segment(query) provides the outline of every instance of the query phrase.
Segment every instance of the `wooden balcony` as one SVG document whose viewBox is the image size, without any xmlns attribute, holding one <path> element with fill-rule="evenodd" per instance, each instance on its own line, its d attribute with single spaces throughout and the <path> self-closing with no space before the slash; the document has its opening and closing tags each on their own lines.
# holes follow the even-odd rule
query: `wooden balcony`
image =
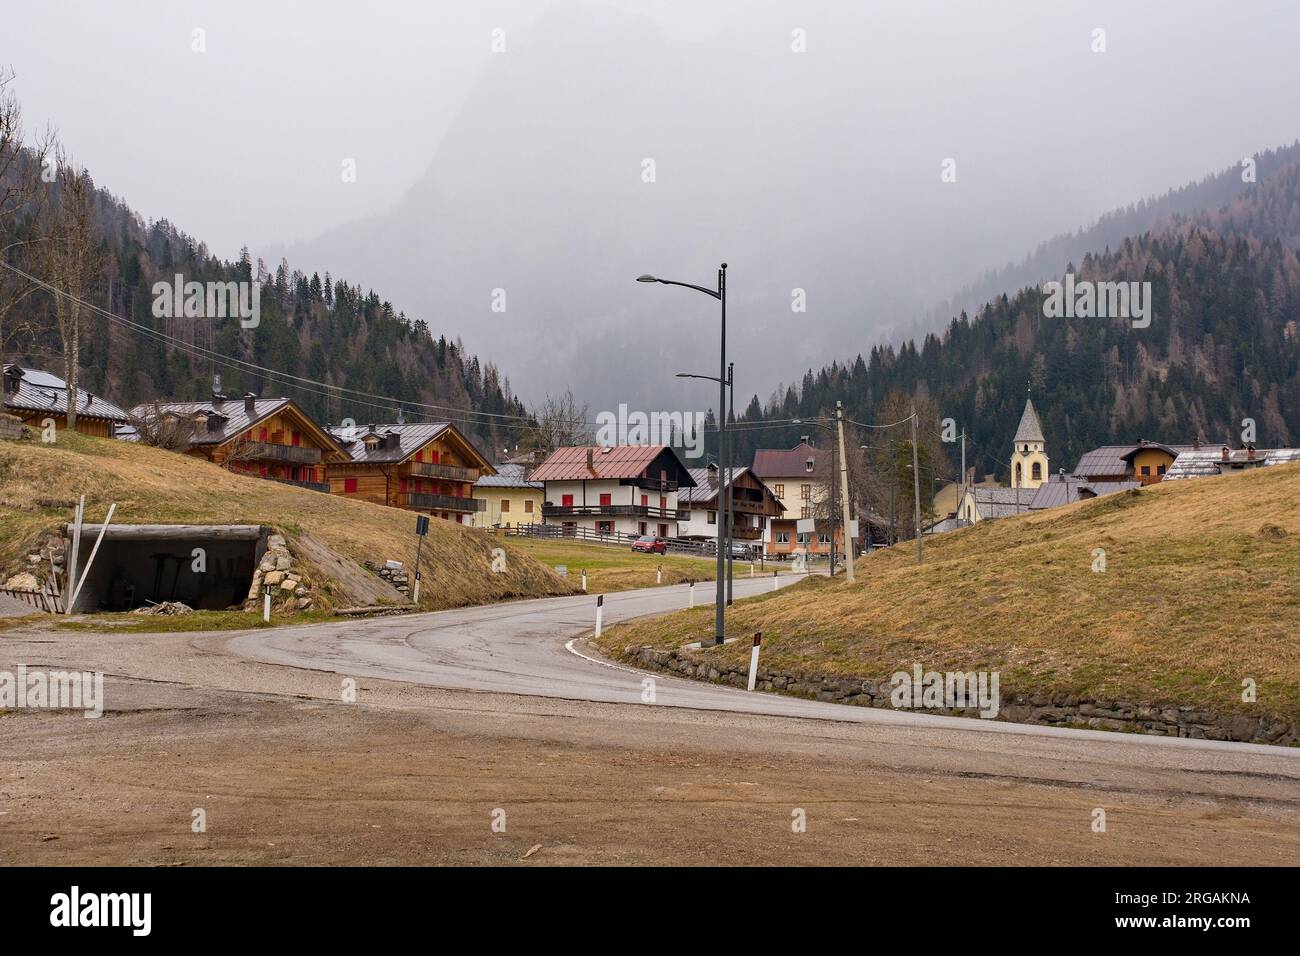
<svg viewBox="0 0 1300 956">
<path fill-rule="evenodd" d="M 485 511 L 487 502 L 480 499 L 434 494 L 407 492 L 403 497 L 406 507 L 416 510 L 438 512 L 436 511 L 474 512 Z"/>
<path fill-rule="evenodd" d="M 632 486 L 644 490 L 665 493 L 678 491 L 678 482 L 674 480 L 651 478 L 643 476 L 632 478 L 623 478 L 618 480 L 621 486 Z"/>
<path fill-rule="evenodd" d="M 594 505 L 560 506 L 547 503 L 543 505 L 543 514 L 544 518 L 589 517 L 617 517 L 621 516 L 640 517 L 664 520 L 682 520 L 682 511 L 678 509 L 643 505 Z"/>
<path fill-rule="evenodd" d="M 239 458 L 243 460 L 273 461 L 309 465 L 315 465 L 321 462 L 321 450 L 315 447 L 283 445 L 267 442 L 254 441 L 235 446 L 235 450 Z"/>
<path fill-rule="evenodd" d="M 406 467 L 410 475 L 473 483 L 480 477 L 478 470 L 450 465 L 419 462 L 407 462 Z"/>
</svg>

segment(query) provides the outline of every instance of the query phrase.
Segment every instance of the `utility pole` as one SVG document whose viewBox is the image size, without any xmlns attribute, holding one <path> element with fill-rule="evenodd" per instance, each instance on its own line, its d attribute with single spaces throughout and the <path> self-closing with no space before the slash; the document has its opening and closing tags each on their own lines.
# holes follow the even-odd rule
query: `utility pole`
<svg viewBox="0 0 1300 956">
<path fill-rule="evenodd" d="M 733 603 L 733 565 L 734 517 L 733 494 L 731 476 L 729 472 L 724 474 L 724 484 L 726 495 L 726 542 L 727 546 L 726 569 L 727 578 L 726 591 L 726 604 L 730 607 Z M 729 413 L 729 425 L 734 424 L 734 363 L 728 363 Z M 729 447 L 728 460 L 732 458 L 730 445 L 734 438 L 729 430 L 727 437 Z"/>
<path fill-rule="evenodd" d="M 958 517 L 957 526 L 961 527 L 961 509 L 963 505 L 967 479 L 966 464 L 966 433 L 963 425 L 961 436 L 961 472 L 959 484 Z"/>
<path fill-rule="evenodd" d="M 828 504 L 828 524 L 830 528 L 829 574 L 833 579 L 835 572 L 834 532 L 836 525 L 837 497 L 837 484 L 835 477 L 838 472 L 838 462 L 836 448 L 836 444 L 832 444 L 832 461 L 831 474 L 828 480 L 829 499 Z"/>
<path fill-rule="evenodd" d="M 854 583 L 854 558 L 851 525 L 847 464 L 844 435 L 844 415 L 841 401 L 837 401 L 836 414 L 837 418 L 842 506 L 843 534 L 845 545 L 845 565 L 848 582 Z M 832 536 L 832 551 L 834 545 Z"/>
<path fill-rule="evenodd" d="M 914 478 L 914 514 L 917 549 L 917 565 L 920 566 L 923 562 L 923 551 L 920 509 L 919 473 L 917 446 L 917 418 L 913 402 L 911 416 L 913 472 Z"/>
</svg>

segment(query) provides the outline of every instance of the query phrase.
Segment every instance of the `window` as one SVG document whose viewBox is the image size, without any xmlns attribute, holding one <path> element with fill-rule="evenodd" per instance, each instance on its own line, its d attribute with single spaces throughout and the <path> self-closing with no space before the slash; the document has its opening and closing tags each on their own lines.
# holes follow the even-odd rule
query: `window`
<svg viewBox="0 0 1300 956">
<path fill-rule="evenodd" d="M 808 501 L 811 499 L 811 484 L 801 484 L 801 500 Z"/>
<path fill-rule="evenodd" d="M 817 536 L 818 540 L 821 545 L 830 545 L 830 537 L 828 533 L 824 532 L 819 532 Z"/>
<path fill-rule="evenodd" d="M 357 490 L 357 478 L 344 478 L 344 493 L 355 493 Z"/>
<path fill-rule="evenodd" d="M 1141 466 L 1141 475 L 1146 476 L 1151 475 L 1150 466 L 1145 466 Z"/>
<path fill-rule="evenodd" d="M 598 521 L 596 524 L 596 529 L 598 534 L 614 534 L 614 521 Z"/>
<path fill-rule="evenodd" d="M 774 489 L 775 495 L 779 498 L 783 498 L 785 493 L 784 485 L 783 483 L 779 483 L 774 485 Z"/>
<path fill-rule="evenodd" d="M 812 458 L 808 458 L 805 463 L 805 470 L 808 472 L 813 472 L 815 465 L 815 460 Z"/>
<path fill-rule="evenodd" d="M 687 510 L 683 511 L 679 511 L 679 520 L 689 522 L 691 519 L 691 511 Z"/>
<path fill-rule="evenodd" d="M 533 514 L 534 502 L 532 499 L 526 499 L 524 503 L 524 512 L 528 514 Z"/>
<path fill-rule="evenodd" d="M 291 445 L 295 447 L 299 447 L 301 443 L 301 437 L 299 432 L 295 430 L 291 434 Z"/>
<path fill-rule="evenodd" d="M 1041 463 L 1037 461 L 1032 463 L 1031 470 L 1032 479 L 1036 481 L 1041 481 L 1042 477 L 1042 470 Z M 1144 467 L 1144 474 L 1146 469 Z"/>
<path fill-rule="evenodd" d="M 1166 475 L 1166 465 L 1162 464 L 1157 466 L 1157 474 L 1161 476 Z"/>
<path fill-rule="evenodd" d="M 600 507 L 608 507 L 612 505 L 612 493 L 600 493 Z"/>
<path fill-rule="evenodd" d="M 811 506 L 805 505 L 801 508 L 800 517 L 805 518 L 813 517 L 812 510 Z"/>
<path fill-rule="evenodd" d="M 401 478 L 399 484 L 399 489 L 401 493 L 406 493 L 408 490 L 408 480 L 405 478 Z"/>
<path fill-rule="evenodd" d="M 1015 468 L 1015 483 L 1017 486 L 1022 483 L 1023 477 L 1022 467 L 1021 463 L 1017 462 Z"/>
<path fill-rule="evenodd" d="M 642 507 L 648 507 L 648 494 L 642 494 L 640 503 Z"/>
<path fill-rule="evenodd" d="M 510 499 L 504 499 L 504 497 L 501 501 L 501 505 L 500 510 L 502 514 L 510 512 L 510 508 L 511 504 Z"/>
<path fill-rule="evenodd" d="M 789 544 L 789 531 L 777 531 L 775 535 L 776 544 Z"/>
<path fill-rule="evenodd" d="M 717 515 L 715 511 L 707 511 L 707 524 L 717 524 Z"/>
<path fill-rule="evenodd" d="M 647 522 L 639 522 L 638 529 L 639 529 L 638 533 L 641 535 L 645 535 L 647 532 Z"/>
<path fill-rule="evenodd" d="M 564 494 L 562 497 L 562 507 L 569 508 L 573 507 L 573 494 Z"/>
</svg>

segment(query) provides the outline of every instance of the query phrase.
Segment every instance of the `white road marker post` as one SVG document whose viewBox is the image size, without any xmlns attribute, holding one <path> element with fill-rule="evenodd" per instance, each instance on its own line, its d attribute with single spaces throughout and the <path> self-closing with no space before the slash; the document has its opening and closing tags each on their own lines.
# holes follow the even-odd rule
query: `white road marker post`
<svg viewBox="0 0 1300 956">
<path fill-rule="evenodd" d="M 757 670 L 760 651 L 761 637 L 761 630 L 754 633 L 747 689 L 752 692 L 755 689 Z"/>
<path fill-rule="evenodd" d="M 598 596 L 596 608 L 595 638 L 600 638 L 602 630 L 603 608 L 603 594 Z"/>
<path fill-rule="evenodd" d="M 662 584 L 662 565 L 657 566 L 657 585 Z"/>
<path fill-rule="evenodd" d="M 688 608 L 693 608 L 695 603 L 695 581 L 690 579 L 688 589 L 689 599 Z"/>
<path fill-rule="evenodd" d="M 267 585 L 264 590 L 264 595 L 263 618 L 265 623 L 270 623 L 272 592 L 272 586 Z"/>
<path fill-rule="evenodd" d="M 581 571 L 581 588 L 584 593 L 588 592 L 587 591 L 587 577 L 585 569 Z"/>
<path fill-rule="evenodd" d="M 752 579 L 755 574 L 754 563 L 753 565 L 752 560 L 749 567 L 749 575 Z"/>
<path fill-rule="evenodd" d="M 778 583 L 777 579 L 778 571 L 774 568 L 773 575 L 773 591 L 776 591 L 778 588 Z"/>
</svg>

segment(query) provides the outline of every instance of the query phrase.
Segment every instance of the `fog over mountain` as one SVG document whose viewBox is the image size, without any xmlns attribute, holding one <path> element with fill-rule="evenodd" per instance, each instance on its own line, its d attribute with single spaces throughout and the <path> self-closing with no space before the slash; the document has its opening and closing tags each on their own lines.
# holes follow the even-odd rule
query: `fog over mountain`
<svg viewBox="0 0 1300 956">
<path fill-rule="evenodd" d="M 570 387 L 596 411 L 617 405 L 697 410 L 717 403 L 712 387 L 672 379 L 675 371 L 717 373 L 717 305 L 697 292 L 633 283 L 642 272 L 708 285 L 721 261 L 729 262 L 729 340 L 738 371 L 738 406 L 835 359 L 932 325 L 935 305 L 1055 235 L 1090 223 L 1106 211 L 1199 178 L 1300 133 L 1300 94 L 1292 66 L 1300 12 L 1282 1 L 1055 4 L 645 3 L 557 0 L 546 5 L 449 5 L 445 31 L 428 7 L 410 9 L 434 61 L 456 62 L 455 83 L 435 84 L 395 6 L 384 14 L 395 52 L 390 65 L 345 3 L 302 8 L 311 42 L 281 43 L 284 83 L 241 92 L 251 130 L 293 128 L 293 144 L 270 136 L 258 176 L 233 163 L 209 188 L 229 197 L 186 215 L 169 192 L 187 164 L 154 152 L 151 169 L 124 182 L 99 171 L 100 145 L 73 137 L 78 157 L 145 214 L 168 216 L 227 256 L 246 240 L 256 256 L 360 283 L 498 366 L 526 401 Z M 415 177 L 408 189 L 374 186 L 377 159 L 359 160 L 356 184 L 339 182 L 339 155 L 375 156 L 393 154 Z M 281 13 L 259 30 L 259 8 L 235 6 L 207 18 L 242 17 L 261 49 L 286 29 Z M 318 79 L 333 105 L 331 122 L 298 127 Z M 63 131 L 75 132 L 80 118 L 75 100 L 48 97 Z M 277 173 L 289 148 L 330 175 Z M 237 77 L 244 34 L 227 29 L 219 46 Z M 168 128 L 147 100 L 132 104 L 128 122 Z M 223 142 L 218 131 L 197 130 L 195 164 Z M 98 43 L 128 42 L 105 20 Z M 336 222 L 304 242 L 304 222 Z M 806 290 L 807 312 L 791 312 L 794 289 Z M 955 159 L 956 182 L 941 182 L 941 163 Z M 496 289 L 505 290 L 506 312 L 491 311 Z M 503 30 L 505 51 L 492 53 L 493 29 Z M 376 198 L 360 213 L 355 197 L 364 189 Z M 1105 30 L 1105 52 L 1094 52 L 1096 29 Z M 642 180 L 647 158 L 654 161 L 654 182 Z"/>
</svg>

